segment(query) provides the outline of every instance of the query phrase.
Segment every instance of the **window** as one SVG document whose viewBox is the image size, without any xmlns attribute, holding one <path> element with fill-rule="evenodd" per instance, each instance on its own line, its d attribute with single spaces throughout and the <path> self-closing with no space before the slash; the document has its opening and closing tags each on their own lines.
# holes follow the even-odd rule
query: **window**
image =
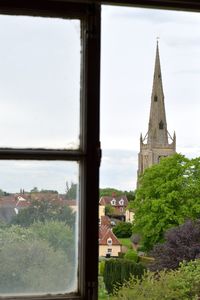
<svg viewBox="0 0 200 300">
<path fill-rule="evenodd" d="M 55 299 L 59 293 L 59 298 L 82 299 L 96 298 L 97 290 L 98 225 L 96 221 L 98 216 L 98 201 L 90 201 L 98 198 L 98 170 L 100 158 L 99 139 L 99 94 L 100 34 L 100 8 L 97 6 L 56 1 L 41 1 L 37 5 L 35 1 L 25 4 L 16 0 L 14 5 L 5 2 L 0 4 L 0 20 L 1 26 L 0 35 L 2 42 L 1 55 L 0 88 L 1 123 L 0 162 L 3 189 L 0 201 L 0 217 L 7 222 L 12 218 L 20 222 L 19 217 L 32 209 L 32 213 L 26 222 L 31 223 L 33 212 L 37 212 L 38 221 L 27 228 L 20 226 L 20 244 L 16 238 L 13 242 L 7 238 L 11 229 L 15 231 L 15 225 L 3 232 L 4 242 L 1 238 L 1 268 L 0 299 L 17 297 Z M 60 240 L 55 230 L 71 220 L 69 216 L 58 222 L 57 217 L 64 213 L 69 213 L 72 218 L 69 226 L 60 230 Z M 47 236 L 38 236 L 46 230 L 58 240 L 57 246 L 49 244 Z M 67 198 L 67 194 L 73 186 L 73 196 Z M 30 233 L 32 227 L 38 233 L 33 237 Z M 62 250 L 58 245 L 66 242 Z M 6 263 L 9 259 L 10 269 Z M 8 275 L 5 280 L 6 270 Z"/>
<path fill-rule="evenodd" d="M 55 70 L 48 69 L 50 64 L 44 67 L 42 75 L 40 67 L 37 71 L 39 77 L 44 79 L 39 81 L 36 75 L 33 81 L 29 80 L 29 61 L 25 64 L 26 57 L 19 61 L 15 60 L 15 51 L 21 52 L 18 48 L 13 49 L 10 43 L 10 58 L 15 69 L 15 74 L 9 68 L 0 73 L 0 91 L 1 95 L 0 110 L 2 122 L 0 129 L 7 129 L 7 133 L 2 132 L 0 146 L 0 155 L 2 174 L 6 174 L 5 165 L 7 169 L 7 177 L 17 178 L 19 182 L 24 169 L 30 178 L 35 170 L 41 180 L 46 173 L 51 184 L 55 175 L 53 168 L 72 168 L 78 185 L 78 217 L 76 222 L 78 242 L 77 240 L 78 249 L 76 261 L 77 265 L 77 283 L 71 290 L 57 291 L 59 298 L 80 299 L 97 299 L 97 271 L 98 249 L 98 171 L 100 159 L 99 128 L 99 93 L 100 53 L 100 3 L 111 3 L 127 5 L 138 5 L 143 6 L 190 10 L 200 10 L 199 0 L 187 1 L 178 0 L 174 2 L 170 0 L 158 1 L 139 1 L 132 0 L 122 1 L 118 0 L 90 1 L 69 0 L 59 1 L 55 0 L 27 1 L 18 0 L 14 1 L 0 1 L 0 14 L 11 19 L 11 23 L 20 16 L 34 18 L 40 33 L 40 17 L 45 22 L 49 17 L 53 24 L 55 20 L 75 22 L 81 37 L 80 43 L 81 55 L 78 59 L 81 67 L 78 77 L 73 78 L 66 74 L 66 83 L 71 80 L 80 81 L 80 88 L 76 87 L 74 92 L 78 99 L 76 103 L 73 101 L 66 106 L 65 100 L 60 100 L 59 96 L 66 92 L 66 85 L 62 84 L 62 90 L 55 83 Z M 56 299 L 56 291 L 41 292 L 36 296 L 34 290 L 30 290 L 21 297 L 25 298 L 34 296 L 47 299 Z M 15 208 L 18 212 L 23 209 L 27 201 L 22 190 L 21 200 Z M 57 102 L 47 101 L 41 110 L 41 102 L 45 100 L 47 88 L 50 95 Z M 0 44 L 4 46 L 8 35 L 8 26 L 2 26 L 5 35 Z M 44 122 L 43 116 L 51 111 L 51 122 Z M 20 299 L 22 290 L 6 297 L 11 299 L 16 296 Z M 71 118 L 73 114 L 69 110 L 75 103 L 76 118 Z M 21 34 L 16 39 L 22 38 L 23 32 L 29 28 L 22 26 Z M 66 129 L 73 128 L 74 132 L 69 132 L 65 140 Z M 73 127 L 66 125 L 70 118 L 74 123 Z M 47 77 L 52 80 L 53 85 L 47 85 Z M 17 95 L 16 102 L 10 101 L 13 95 Z M 70 68 L 73 68 L 73 61 L 69 60 Z M 28 34 L 29 39 L 35 38 L 33 34 Z M 29 94 L 24 91 L 28 84 Z M 11 77 L 17 80 L 12 85 Z M 56 74 L 60 77 L 60 72 L 58 67 Z M 0 290 L 0 298 L 5 297 Z M 39 95 L 40 87 L 44 91 Z M 1 64 L 5 63 L 2 55 Z M 31 97 L 33 106 L 29 105 Z M 15 75 L 18 69 L 20 76 Z M 53 87 L 58 89 L 52 93 Z M 52 54 L 51 62 L 55 61 Z M 40 55 L 42 50 L 34 55 Z M 66 59 L 63 55 L 63 65 Z M 23 42 L 25 47 L 28 40 Z M 25 76 L 22 81 L 21 73 Z M 62 115 L 66 109 L 66 116 Z M 47 136 L 51 130 L 51 137 Z M 50 46 L 47 53 L 52 50 Z M 37 189 L 32 192 L 37 194 Z M 74 85 L 68 85 L 70 89 Z M 22 111 L 26 108 L 26 114 Z M 11 38 L 13 43 L 15 38 Z M 62 62 L 59 67 L 63 67 Z M 60 169 L 59 174 L 63 174 Z M 7 83 L 3 80 L 8 79 Z"/>
<path fill-rule="evenodd" d="M 123 206 L 124 204 L 124 199 L 120 199 L 119 204 L 119 205 Z"/>
<path fill-rule="evenodd" d="M 157 102 L 157 96 L 154 96 L 154 102 Z"/>
<path fill-rule="evenodd" d="M 116 204 L 116 199 L 113 198 L 111 201 L 111 205 L 115 206 Z"/>
<path fill-rule="evenodd" d="M 107 239 L 107 244 L 110 245 L 112 245 L 112 239 L 110 238 Z"/>
<path fill-rule="evenodd" d="M 162 129 L 160 130 L 164 129 L 164 124 L 162 120 L 161 120 L 159 124 L 159 129 Z"/>
</svg>

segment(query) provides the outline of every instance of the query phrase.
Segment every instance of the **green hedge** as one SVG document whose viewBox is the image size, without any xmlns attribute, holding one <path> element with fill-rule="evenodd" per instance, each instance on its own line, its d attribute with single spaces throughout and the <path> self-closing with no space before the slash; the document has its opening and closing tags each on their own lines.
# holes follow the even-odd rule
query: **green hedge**
<svg viewBox="0 0 200 300">
<path fill-rule="evenodd" d="M 131 275 L 135 277 L 140 278 L 144 274 L 145 268 L 141 263 L 137 263 L 131 260 L 123 259 L 117 258 L 119 259 L 112 259 L 105 261 L 105 264 L 103 276 L 106 289 L 110 295 L 111 294 L 112 294 L 115 287 L 118 286 L 122 285 L 124 281 L 129 279 Z"/>
</svg>

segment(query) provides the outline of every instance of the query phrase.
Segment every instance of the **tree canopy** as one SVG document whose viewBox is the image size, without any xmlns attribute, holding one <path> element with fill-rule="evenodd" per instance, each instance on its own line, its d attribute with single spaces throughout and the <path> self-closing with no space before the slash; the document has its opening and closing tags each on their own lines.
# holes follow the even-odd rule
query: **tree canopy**
<svg viewBox="0 0 200 300">
<path fill-rule="evenodd" d="M 12 224 L 15 224 L 20 225 L 25 227 L 29 226 L 35 222 L 41 222 L 43 223 L 47 221 L 54 221 L 56 220 L 61 221 L 70 226 L 70 228 L 74 228 L 76 215 L 75 214 L 69 206 L 60 204 L 55 201 L 47 200 L 43 199 L 42 201 L 36 200 L 32 200 L 30 206 L 26 208 L 20 210 L 18 214 L 12 218 Z"/>
<path fill-rule="evenodd" d="M 135 200 L 132 204 L 135 213 L 135 217 L 133 227 L 133 232 L 141 235 L 144 248 L 149 251 L 156 244 L 164 241 L 164 232 L 168 229 L 183 224 L 186 219 L 196 219 L 200 217 L 200 158 L 191 159 L 191 160 L 180 154 L 174 154 L 176 155 L 161 159 L 160 163 L 146 169 L 139 182 L 139 187 L 137 191 Z"/>
<path fill-rule="evenodd" d="M 133 201 L 135 197 L 135 191 L 124 191 L 113 188 L 109 188 L 109 187 L 107 188 L 100 188 L 99 192 L 99 196 L 100 198 L 104 196 L 113 196 L 113 195 L 117 196 L 126 195 L 126 196 L 128 200 L 129 201 Z"/>
<path fill-rule="evenodd" d="M 77 183 L 75 183 L 71 182 L 70 186 L 68 182 L 66 182 L 66 199 L 70 200 L 73 199 L 73 200 L 77 199 L 77 193 L 78 187 Z"/>
</svg>

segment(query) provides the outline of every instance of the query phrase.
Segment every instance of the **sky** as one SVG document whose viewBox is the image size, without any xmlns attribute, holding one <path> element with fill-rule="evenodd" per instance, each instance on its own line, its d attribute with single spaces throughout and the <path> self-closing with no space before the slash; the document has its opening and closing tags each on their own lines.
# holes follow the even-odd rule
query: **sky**
<svg viewBox="0 0 200 300">
<path fill-rule="evenodd" d="M 144 136 L 147 132 L 156 48 L 156 41 L 158 36 L 168 130 L 172 135 L 175 130 L 177 138 L 177 151 L 189 157 L 195 157 L 200 155 L 199 135 L 200 111 L 200 61 L 199 57 L 200 49 L 200 14 L 193 13 L 122 7 L 102 6 L 101 76 L 101 142 L 103 153 L 100 171 L 100 188 L 111 187 L 123 190 L 135 190 L 136 182 L 140 132 Z M 0 56 L 0 147 L 34 147 L 57 148 L 78 148 L 79 144 L 80 76 L 80 56 L 81 50 L 79 21 L 42 18 L 6 16 L 0 16 L 0 37 L 1 41 Z M 56 189 L 63 194 L 66 182 L 78 182 L 78 167 L 77 163 L 45 162 L 10 162 L 6 161 L 0 163 L 0 188 L 11 192 L 18 191 L 22 188 L 29 190 L 35 186 L 41 189 Z"/>
</svg>

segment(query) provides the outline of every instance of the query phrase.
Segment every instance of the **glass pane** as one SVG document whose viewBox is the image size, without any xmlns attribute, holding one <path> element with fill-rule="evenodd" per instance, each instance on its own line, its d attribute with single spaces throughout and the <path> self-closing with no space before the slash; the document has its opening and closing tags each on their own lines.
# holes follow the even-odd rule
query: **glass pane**
<svg viewBox="0 0 200 300">
<path fill-rule="evenodd" d="M 52 294 L 76 292 L 78 283 L 78 263 L 77 259 L 78 255 L 78 217 L 79 165 L 74 162 L 20 161 L 0 161 L 0 180 L 1 184 L 0 189 L 0 296 L 28 294 Z"/>
<path fill-rule="evenodd" d="M 19 16 L 4 16 L 0 15 L 0 38 L 1 42 L 0 53 L 0 147 L 21 147 L 74 149 L 79 147 L 79 139 L 80 81 L 80 20 L 72 20 Z"/>
</svg>

